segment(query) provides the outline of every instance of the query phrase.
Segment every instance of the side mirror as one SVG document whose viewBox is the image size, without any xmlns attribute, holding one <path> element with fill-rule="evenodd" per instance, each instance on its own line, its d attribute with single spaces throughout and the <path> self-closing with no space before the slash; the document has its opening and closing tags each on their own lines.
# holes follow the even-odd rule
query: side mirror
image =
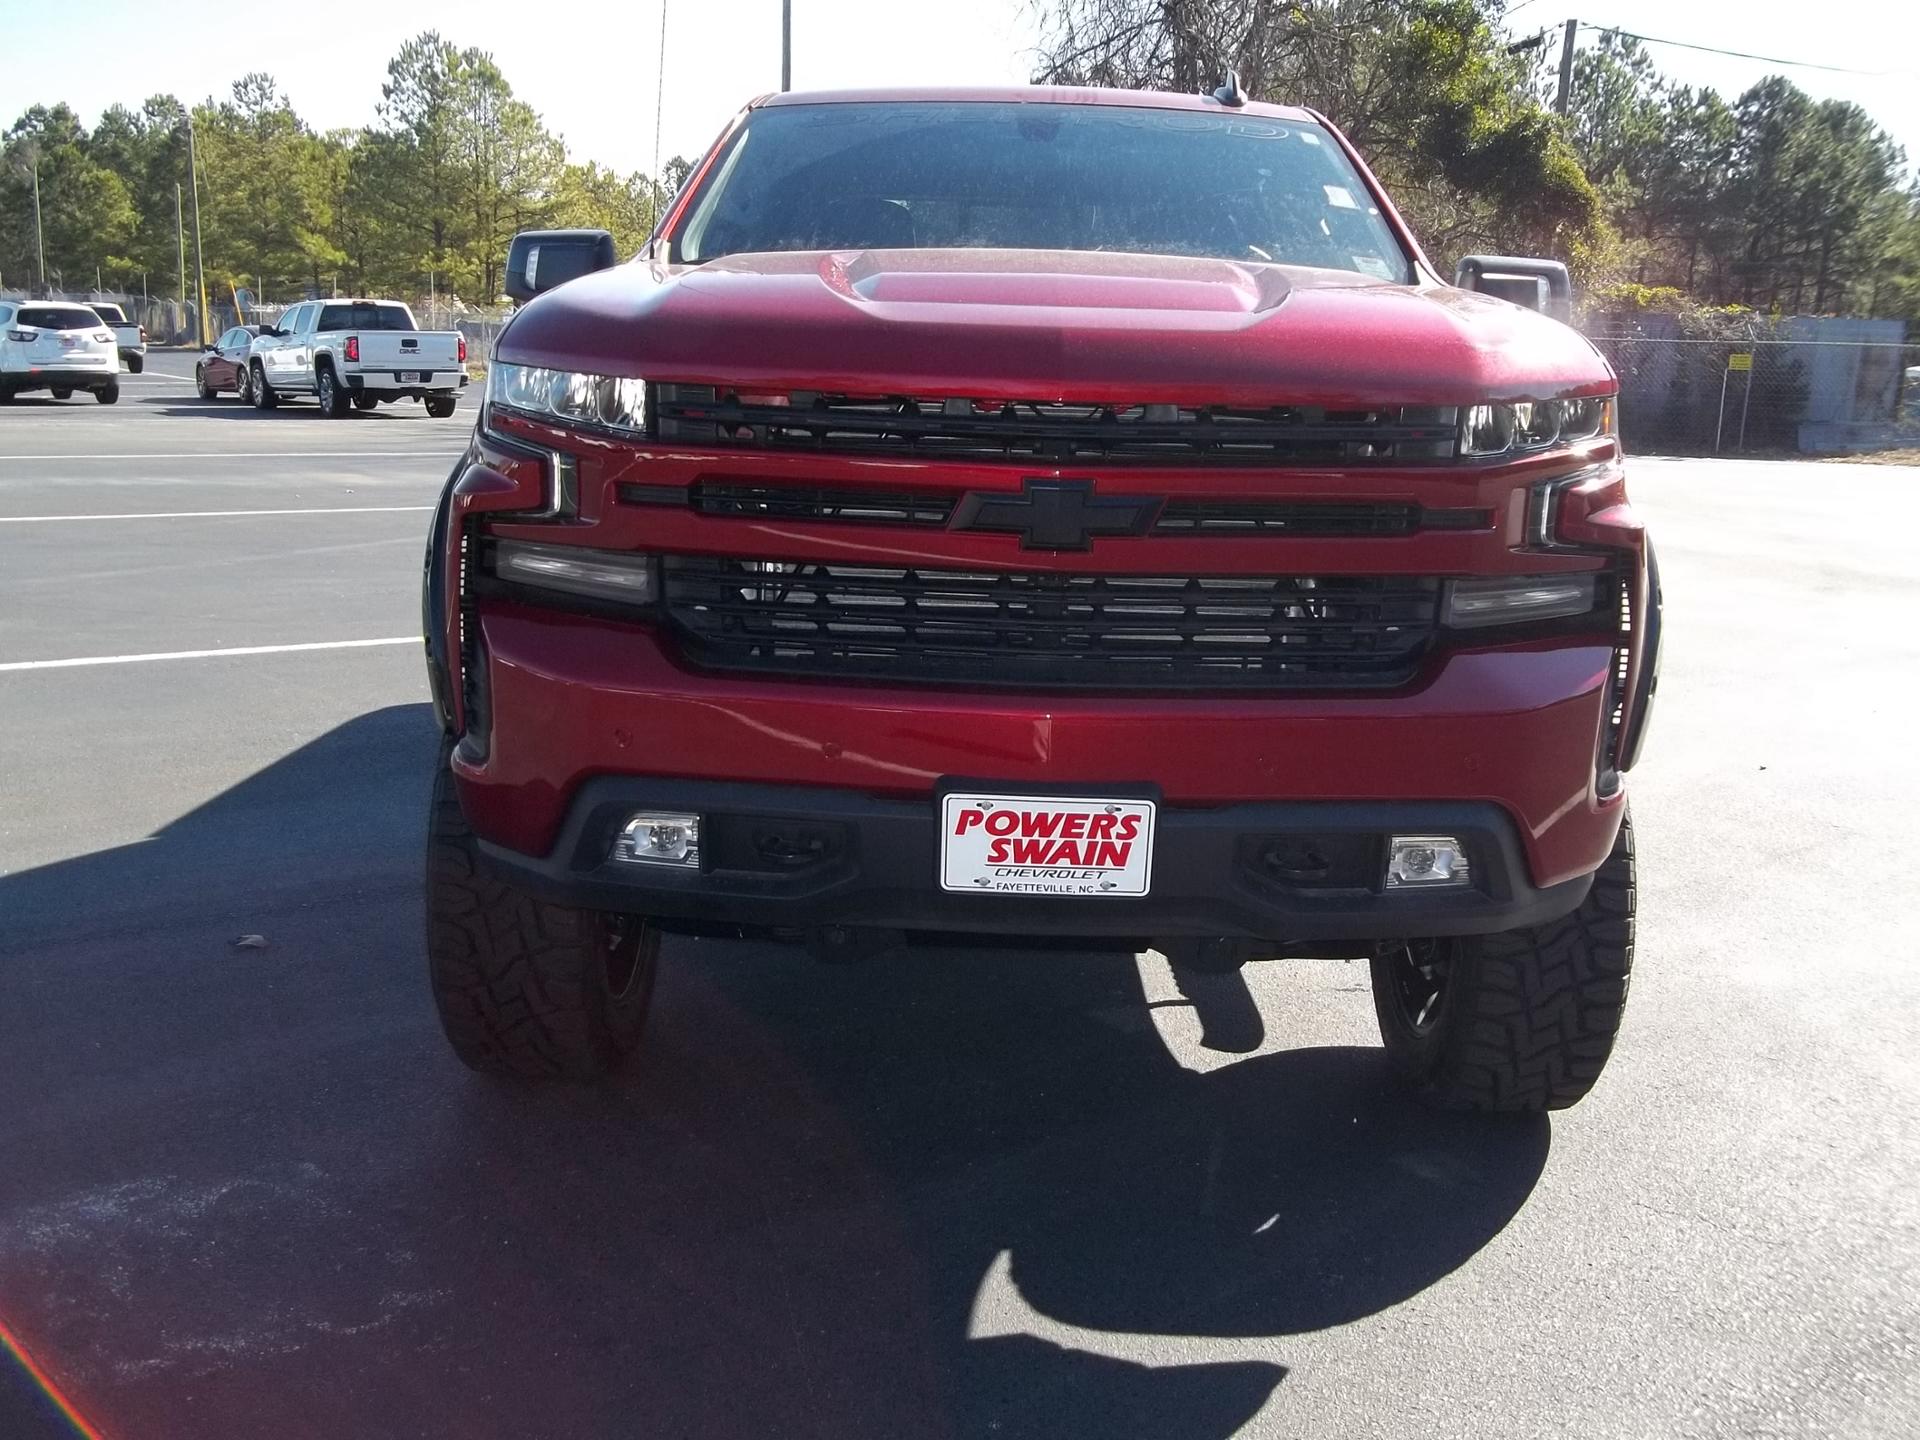
<svg viewBox="0 0 1920 1440">
<path fill-rule="evenodd" d="M 602 230 L 547 230 L 522 232 L 514 236 L 508 252 L 504 289 L 511 298 L 522 303 L 583 275 L 614 266 L 618 259 L 611 233 Z"/>
<path fill-rule="evenodd" d="M 1567 266 L 1554 260 L 1503 256 L 1471 255 L 1461 259 L 1456 271 L 1455 283 L 1458 287 L 1492 295 L 1541 312 L 1564 323 L 1571 321 L 1571 285 Z"/>
</svg>

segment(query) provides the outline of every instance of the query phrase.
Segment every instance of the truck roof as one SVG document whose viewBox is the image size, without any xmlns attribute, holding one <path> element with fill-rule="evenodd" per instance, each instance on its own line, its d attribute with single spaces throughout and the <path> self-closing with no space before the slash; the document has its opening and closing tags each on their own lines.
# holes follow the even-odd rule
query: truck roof
<svg viewBox="0 0 1920 1440">
<path fill-rule="evenodd" d="M 1228 107 L 1208 95 L 1079 86 L 1031 85 L 990 87 L 870 88 L 776 93 L 760 97 L 751 108 L 797 105 L 848 103 L 1005 103 L 1066 104 L 1213 112 L 1231 115 L 1253 114 L 1296 122 L 1319 123 L 1314 113 L 1302 107 L 1250 101 L 1243 106 Z"/>
</svg>

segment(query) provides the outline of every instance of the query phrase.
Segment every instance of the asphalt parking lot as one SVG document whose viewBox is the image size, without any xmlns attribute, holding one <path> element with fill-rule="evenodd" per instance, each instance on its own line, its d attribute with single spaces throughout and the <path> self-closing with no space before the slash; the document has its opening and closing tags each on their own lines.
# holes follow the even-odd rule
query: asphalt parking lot
<svg viewBox="0 0 1920 1440">
<path fill-rule="evenodd" d="M 1220 995 L 1202 1018 L 1151 957 L 951 951 L 876 966 L 824 967 L 785 950 L 689 940 L 670 949 L 647 1054 L 604 1090 L 516 1092 L 468 1074 L 442 1045 L 421 972 L 420 842 L 435 741 L 418 647 L 418 564 L 430 506 L 469 425 L 404 405 L 340 421 L 198 402 L 181 356 L 160 356 L 114 408 L 22 398 L 0 412 L 0 1320 L 105 1437 L 996 1437 L 1912 1435 L 1920 1409 L 1920 901 L 1914 818 L 1920 795 L 1920 557 L 1904 524 L 1920 469 L 1639 460 L 1633 484 L 1660 538 L 1670 632 L 1660 712 L 1634 792 L 1641 864 L 1640 952 L 1624 1037 L 1602 1086 L 1578 1110 L 1513 1124 L 1427 1116 L 1394 1093 L 1381 1064 L 1362 966 L 1305 960 L 1249 968 L 1251 1011 Z M 68 1433 L 16 1371 L 0 1382 L 0 1436 Z"/>
</svg>

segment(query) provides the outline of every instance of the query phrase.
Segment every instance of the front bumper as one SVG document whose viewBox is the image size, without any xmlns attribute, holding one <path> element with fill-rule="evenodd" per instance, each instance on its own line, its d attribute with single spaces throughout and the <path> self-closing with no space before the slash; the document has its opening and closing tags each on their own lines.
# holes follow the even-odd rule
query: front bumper
<svg viewBox="0 0 1920 1440">
<path fill-rule="evenodd" d="M 1497 806 L 1481 802 L 1254 803 L 1217 807 L 1161 806 L 1157 823 L 1152 891 L 1147 897 L 1069 898 L 948 893 L 936 881 L 940 825 L 934 800 L 887 800 L 851 791 L 601 776 L 579 788 L 551 853 L 538 859 L 482 841 L 485 859 L 531 890 L 570 905 L 635 913 L 689 925 L 813 931 L 829 928 L 1084 937 L 1221 937 L 1290 942 L 1381 939 L 1491 932 L 1547 922 L 1578 906 L 1592 881 L 1586 874 L 1540 890 L 1530 883 L 1517 831 Z M 1386 835 L 1449 833 L 1466 842 L 1472 883 L 1459 889 L 1385 890 L 1379 880 Z M 612 840 L 633 812 L 644 809 L 701 815 L 704 864 L 698 869 L 608 861 Z M 1276 845 L 1292 861 L 1308 846 L 1335 859 L 1318 872 L 1275 862 Z"/>
<path fill-rule="evenodd" d="M 487 688 L 485 745 L 464 741 L 452 759 L 465 813 L 495 861 L 582 905 L 632 907 L 643 890 L 684 883 L 603 873 L 605 805 L 673 809 L 685 785 L 719 785 L 719 804 L 746 816 L 849 808 L 857 871 L 795 894 L 703 875 L 691 891 L 654 898 L 761 924 L 890 923 L 888 915 L 915 916 L 923 928 L 1029 930 L 1034 919 L 1069 914 L 1108 933 L 1188 933 L 1379 937 L 1401 916 L 1421 933 L 1508 928 L 1571 906 L 1610 850 L 1626 803 L 1622 789 L 1601 793 L 1595 778 L 1614 651 L 1604 641 L 1511 643 L 1448 652 L 1416 687 L 1388 694 L 1199 697 L 1028 694 L 730 677 L 689 671 L 653 627 L 488 601 L 472 617 Z M 934 797 L 958 776 L 1005 793 L 1133 794 L 1150 784 L 1168 815 L 1163 853 L 1192 855 L 1132 918 L 1111 898 L 1076 907 L 994 896 L 988 911 L 936 889 Z M 1445 822 L 1480 836 L 1475 893 L 1414 918 L 1403 896 L 1290 897 L 1244 880 L 1226 860 L 1243 835 L 1324 827 L 1427 834 Z"/>
</svg>

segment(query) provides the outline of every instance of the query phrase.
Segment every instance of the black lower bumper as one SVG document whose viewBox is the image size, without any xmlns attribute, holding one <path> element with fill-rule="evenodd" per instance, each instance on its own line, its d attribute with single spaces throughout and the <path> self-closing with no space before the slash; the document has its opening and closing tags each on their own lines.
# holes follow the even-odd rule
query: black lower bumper
<svg viewBox="0 0 1920 1440">
<path fill-rule="evenodd" d="M 583 785 L 551 854 L 533 857 L 482 842 L 483 856 L 517 883 L 559 902 L 698 925 L 801 932 L 829 927 L 1067 937 L 1227 937 L 1282 942 L 1371 940 L 1493 932 L 1543 923 L 1573 910 L 1585 897 L 1592 877 L 1534 888 L 1513 823 L 1498 806 L 1474 802 L 1252 803 L 1203 808 L 1161 805 L 1156 826 L 1151 893 L 1142 897 L 1044 897 L 950 893 L 938 886 L 938 803 L 890 800 L 837 790 L 602 776 Z M 1385 890 L 1383 879 L 1387 836 L 1456 835 L 1467 845 L 1472 883 L 1457 889 Z M 702 864 L 698 870 L 608 860 L 614 837 L 640 809 L 700 815 Z M 1114 795 L 1139 795 L 1138 787 L 1115 786 Z"/>
<path fill-rule="evenodd" d="M 17 393 L 31 390 L 56 388 L 69 389 L 99 389 L 118 381 L 118 370 L 41 368 L 30 372 L 0 372 L 0 386 Z"/>
</svg>

